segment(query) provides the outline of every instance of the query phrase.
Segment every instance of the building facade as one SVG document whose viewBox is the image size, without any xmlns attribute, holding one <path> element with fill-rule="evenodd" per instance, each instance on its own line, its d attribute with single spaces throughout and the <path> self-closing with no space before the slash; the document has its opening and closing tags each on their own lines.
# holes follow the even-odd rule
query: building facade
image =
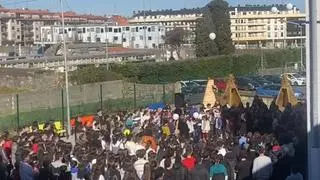
<svg viewBox="0 0 320 180">
<path fill-rule="evenodd" d="M 186 40 L 188 43 L 192 43 L 194 41 L 195 37 L 195 32 L 196 28 L 197 20 L 202 17 L 202 12 L 203 8 L 195 8 L 193 9 L 169 10 L 151 11 L 142 11 L 134 12 L 133 16 L 129 21 L 130 24 L 137 24 L 141 25 L 145 23 L 147 24 L 149 23 L 162 25 L 165 27 L 166 31 L 170 31 L 174 29 L 175 28 L 182 28 L 185 30 L 190 32 L 190 34 L 187 38 Z"/>
<path fill-rule="evenodd" d="M 7 45 L 20 44 L 25 45 L 32 44 L 37 41 L 41 41 L 40 34 L 40 30 L 42 26 L 55 25 L 61 25 L 61 12 L 51 12 L 47 10 L 16 9 L 9 9 L 0 7 L 0 45 Z M 119 16 L 97 16 L 89 14 L 78 14 L 74 12 L 65 12 L 65 24 L 99 24 L 120 25 L 124 25 L 128 24 L 126 18 Z"/>
<path fill-rule="evenodd" d="M 296 46 L 303 45 L 305 40 L 305 28 L 303 24 L 299 25 L 297 22 L 305 21 L 306 15 L 302 13 L 295 7 L 288 9 L 286 5 L 266 6 L 260 6 L 242 6 L 234 7 L 230 8 L 230 17 L 231 25 L 232 39 L 237 49 L 252 48 L 281 48 L 291 46 Z"/>
<path fill-rule="evenodd" d="M 164 43 L 165 30 L 164 26 L 152 24 L 140 25 L 117 26 L 95 25 L 90 25 L 66 25 L 64 30 L 66 35 L 66 41 L 70 43 L 106 43 L 106 41 L 110 44 L 120 45 L 127 48 L 135 48 L 139 49 L 144 48 L 152 49 L 157 48 L 161 48 Z M 63 42 L 63 30 L 61 26 L 45 26 L 41 27 L 40 31 L 41 35 L 41 39 L 35 42 L 35 44 L 45 45 L 50 44 L 58 44 Z"/>
</svg>

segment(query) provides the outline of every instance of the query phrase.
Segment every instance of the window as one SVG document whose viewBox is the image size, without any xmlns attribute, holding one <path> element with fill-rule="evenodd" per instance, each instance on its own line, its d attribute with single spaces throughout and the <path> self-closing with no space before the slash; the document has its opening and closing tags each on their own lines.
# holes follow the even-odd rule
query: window
<svg viewBox="0 0 320 180">
<path fill-rule="evenodd" d="M 268 29 L 270 32 L 271 28 L 270 25 L 268 25 Z"/>
<path fill-rule="evenodd" d="M 281 30 L 285 29 L 284 28 L 283 24 L 282 26 L 281 24 Z"/>
<path fill-rule="evenodd" d="M 83 33 L 86 33 L 86 28 L 83 28 Z"/>
<path fill-rule="evenodd" d="M 276 33 L 275 32 L 274 37 L 278 37 L 278 33 Z"/>
<path fill-rule="evenodd" d="M 123 38 L 123 42 L 126 42 L 127 41 L 126 38 Z"/>
<path fill-rule="evenodd" d="M 136 27 L 136 32 L 140 31 L 139 30 L 139 27 Z"/>
<path fill-rule="evenodd" d="M 108 32 L 112 32 L 112 28 L 108 28 Z"/>
<path fill-rule="evenodd" d="M 118 33 L 118 29 L 116 27 L 114 30 L 114 33 Z"/>
<path fill-rule="evenodd" d="M 131 41 L 135 41 L 135 37 L 131 37 Z"/>
<path fill-rule="evenodd" d="M 12 30 L 15 30 L 15 28 L 16 27 L 12 26 Z"/>
<path fill-rule="evenodd" d="M 69 33 L 71 30 L 71 28 L 68 28 Z"/>
<path fill-rule="evenodd" d="M 139 48 L 139 44 L 135 44 L 135 48 Z"/>
<path fill-rule="evenodd" d="M 143 36 L 141 34 L 140 36 L 140 40 L 143 40 Z"/>
<path fill-rule="evenodd" d="M 156 48 L 156 44 L 153 43 L 152 46 L 154 48 Z"/>
<path fill-rule="evenodd" d="M 98 26 L 96 29 L 96 33 L 100 33 L 101 31 L 101 30 Z"/>
<path fill-rule="evenodd" d="M 90 32 L 94 32 L 94 28 L 90 28 Z"/>
<path fill-rule="evenodd" d="M 281 33 L 281 37 L 284 37 L 284 33 L 282 31 Z"/>
<path fill-rule="evenodd" d="M 101 33 L 104 33 L 104 28 L 101 28 Z"/>
<path fill-rule="evenodd" d="M 271 33 L 269 31 L 268 33 L 268 37 L 270 38 L 271 37 Z"/>
<path fill-rule="evenodd" d="M 151 32 L 151 28 L 149 26 L 147 30 L 149 31 L 147 32 Z"/>
<path fill-rule="evenodd" d="M 155 27 L 153 25 L 151 28 L 152 33 L 153 32 L 155 32 Z"/>
<path fill-rule="evenodd" d="M 18 34 L 17 39 L 20 39 L 20 36 Z"/>
<path fill-rule="evenodd" d="M 130 29 L 130 27 L 126 27 L 126 31 L 129 31 Z"/>
<path fill-rule="evenodd" d="M 135 28 L 131 28 L 131 32 L 135 32 Z"/>
<path fill-rule="evenodd" d="M 121 32 L 121 28 L 117 29 L 120 31 L 118 32 Z"/>
<path fill-rule="evenodd" d="M 148 36 L 148 40 L 151 41 L 152 39 L 152 37 L 150 36 Z"/>
<path fill-rule="evenodd" d="M 100 38 L 96 38 L 96 42 L 101 42 L 101 39 Z"/>
<path fill-rule="evenodd" d="M 113 41 L 117 41 L 118 40 L 118 36 L 114 36 L 113 39 Z"/>
<path fill-rule="evenodd" d="M 274 27 L 274 30 L 278 30 L 278 28 L 276 24 Z"/>
</svg>

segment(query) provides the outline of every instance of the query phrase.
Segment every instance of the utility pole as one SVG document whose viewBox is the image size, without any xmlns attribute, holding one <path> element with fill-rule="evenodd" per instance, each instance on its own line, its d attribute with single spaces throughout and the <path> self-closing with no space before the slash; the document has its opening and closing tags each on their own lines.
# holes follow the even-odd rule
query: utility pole
<svg viewBox="0 0 320 180">
<path fill-rule="evenodd" d="M 70 139 L 71 133 L 70 116 L 70 110 L 69 93 L 68 75 L 69 66 L 68 68 L 67 54 L 66 39 L 66 38 L 64 17 L 64 9 L 62 0 L 60 0 L 61 12 L 62 21 L 63 37 L 64 55 L 64 64 L 65 78 L 66 94 L 66 98 L 67 114 L 67 132 Z"/>
<path fill-rule="evenodd" d="M 143 20 L 143 25 L 144 39 L 144 49 L 147 49 L 147 45 L 146 34 L 146 28 L 147 30 L 146 23 L 146 13 L 145 0 L 143 0 L 143 17 L 144 15 Z"/>
<path fill-rule="evenodd" d="M 311 180 L 315 179 L 319 179 L 320 175 L 319 167 L 320 165 L 320 128 L 320 119 L 319 115 L 320 111 L 320 96 L 319 92 L 320 88 L 320 58 L 318 52 L 320 53 L 320 44 L 318 44 L 320 41 L 320 26 L 319 22 L 320 18 L 320 4 L 319 0 L 307 0 L 306 2 L 307 22 L 311 22 L 307 24 L 307 30 L 308 34 L 306 44 L 307 54 L 307 58 L 306 62 L 307 68 L 306 75 L 307 73 L 307 122 L 308 144 L 308 177 L 306 178 Z"/>
<path fill-rule="evenodd" d="M 106 22 L 105 31 L 105 37 L 106 35 L 105 42 L 106 48 L 105 52 L 106 60 L 107 71 L 109 71 L 109 63 L 108 56 L 109 58 L 108 53 L 108 24 L 107 23 L 109 22 Z"/>
</svg>

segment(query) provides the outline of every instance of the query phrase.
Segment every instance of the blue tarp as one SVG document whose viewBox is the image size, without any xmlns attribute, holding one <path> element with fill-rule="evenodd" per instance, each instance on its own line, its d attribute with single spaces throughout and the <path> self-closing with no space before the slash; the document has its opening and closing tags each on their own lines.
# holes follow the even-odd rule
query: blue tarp
<svg viewBox="0 0 320 180">
<path fill-rule="evenodd" d="M 149 109 L 156 110 L 160 108 L 163 109 L 167 106 L 165 104 L 161 102 L 162 103 L 154 103 L 147 106 Z"/>
</svg>

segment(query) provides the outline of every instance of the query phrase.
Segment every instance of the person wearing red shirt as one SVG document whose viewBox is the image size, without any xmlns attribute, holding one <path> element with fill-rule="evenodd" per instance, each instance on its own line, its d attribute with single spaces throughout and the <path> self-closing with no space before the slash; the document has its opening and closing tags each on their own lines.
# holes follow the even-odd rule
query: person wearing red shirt
<svg viewBox="0 0 320 180">
<path fill-rule="evenodd" d="M 184 159 L 182 161 L 183 166 L 189 170 L 190 171 L 195 167 L 196 161 L 196 160 L 193 156 L 189 155 Z"/>
</svg>

